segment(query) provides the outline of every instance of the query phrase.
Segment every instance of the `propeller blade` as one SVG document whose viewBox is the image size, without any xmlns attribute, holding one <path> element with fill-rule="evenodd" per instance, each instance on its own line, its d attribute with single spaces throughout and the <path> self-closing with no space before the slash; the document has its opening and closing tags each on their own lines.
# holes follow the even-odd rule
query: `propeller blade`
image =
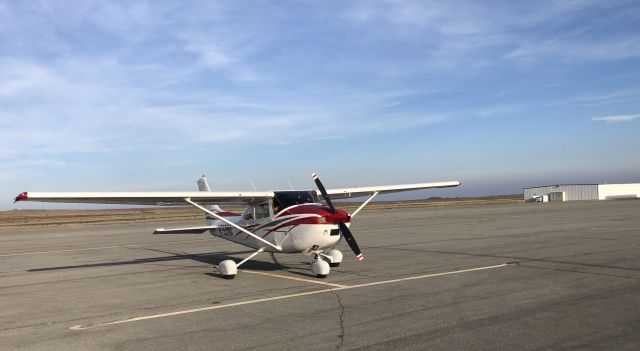
<svg viewBox="0 0 640 351">
<path fill-rule="evenodd" d="M 339 226 L 341 232 L 350 247 L 356 256 L 357 260 L 362 260 L 364 257 L 360 250 L 358 245 L 356 241 L 348 227 L 344 223 L 340 223 Z"/>
<path fill-rule="evenodd" d="M 359 248 L 355 239 L 353 235 L 349 229 L 343 221 L 339 225 L 340 231 L 341 233 L 356 256 L 357 260 L 362 260 L 364 257 Z M 326 190 L 315 172 L 314 174 L 313 172 L 312 177 L 317 187 L 320 191 L 325 201 L 330 209 L 335 213 L 337 212 Z"/>
<path fill-rule="evenodd" d="M 325 201 L 330 209 L 335 213 L 337 211 L 332 203 L 330 198 L 327 193 L 326 190 L 321 182 L 318 177 L 316 173 L 312 173 L 312 178 L 320 191 Z"/>
</svg>

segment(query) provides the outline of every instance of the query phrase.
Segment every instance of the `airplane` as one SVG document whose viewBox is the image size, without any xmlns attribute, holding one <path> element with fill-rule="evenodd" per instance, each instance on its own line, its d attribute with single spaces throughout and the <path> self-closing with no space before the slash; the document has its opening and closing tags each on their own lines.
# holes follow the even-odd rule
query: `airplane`
<svg viewBox="0 0 640 351">
<path fill-rule="evenodd" d="M 234 279 L 240 266 L 262 252 L 275 253 L 302 253 L 314 257 L 310 264 L 311 271 L 317 278 L 326 278 L 330 272 L 330 267 L 336 267 L 342 262 L 343 254 L 335 248 L 340 239 L 344 238 L 358 260 L 365 258 L 349 228 L 353 219 L 376 195 L 422 189 L 455 187 L 461 185 L 459 181 L 389 185 L 335 189 L 326 189 L 314 172 L 312 178 L 318 190 L 303 190 L 235 192 L 212 191 L 204 175 L 197 180 L 199 192 L 23 192 L 16 197 L 14 203 L 20 201 L 145 205 L 192 205 L 205 213 L 206 226 L 170 229 L 158 228 L 152 234 L 172 234 L 203 233 L 208 232 L 212 235 L 256 250 L 238 263 L 230 259 L 221 261 L 218 266 L 220 275 L 226 279 Z M 369 196 L 353 213 L 335 207 L 330 196 L 336 199 Z M 242 203 L 248 206 L 242 214 L 226 211 L 218 206 L 223 203 Z M 320 202 L 319 194 L 325 200 L 326 206 Z"/>
</svg>

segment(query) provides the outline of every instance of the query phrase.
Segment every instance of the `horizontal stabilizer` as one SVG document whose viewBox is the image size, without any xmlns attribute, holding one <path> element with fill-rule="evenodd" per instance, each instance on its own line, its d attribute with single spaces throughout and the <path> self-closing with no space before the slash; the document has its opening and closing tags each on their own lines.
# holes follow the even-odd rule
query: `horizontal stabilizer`
<svg viewBox="0 0 640 351">
<path fill-rule="evenodd" d="M 204 233 L 209 230 L 218 228 L 218 226 L 204 226 L 200 227 L 181 228 L 169 229 L 159 228 L 154 230 L 153 234 L 200 234 Z"/>
</svg>

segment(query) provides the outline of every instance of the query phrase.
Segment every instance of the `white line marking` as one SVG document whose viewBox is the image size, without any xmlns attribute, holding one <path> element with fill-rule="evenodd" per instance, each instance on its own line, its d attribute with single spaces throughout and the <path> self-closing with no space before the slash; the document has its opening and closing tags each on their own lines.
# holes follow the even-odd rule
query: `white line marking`
<svg viewBox="0 0 640 351">
<path fill-rule="evenodd" d="M 316 284 L 331 286 L 339 288 L 349 287 L 348 286 L 339 284 L 326 282 L 315 280 L 287 276 L 271 273 L 263 272 L 248 270 L 243 270 L 240 272 L 244 272 L 248 273 L 268 276 L 299 281 Z"/>
<path fill-rule="evenodd" d="M 128 323 L 133 322 L 174 316 L 199 312 L 219 309 L 238 306 L 278 300 L 324 293 L 335 291 L 360 288 L 372 286 L 389 284 L 406 281 L 449 275 L 499 268 L 509 266 L 508 262 L 503 264 L 466 269 L 446 272 L 429 274 L 395 279 L 348 286 L 324 289 L 307 292 L 284 295 L 245 301 L 204 307 L 153 315 L 141 316 L 133 318 L 99 324 L 89 325 L 76 325 L 69 328 L 71 330 L 84 330 L 98 327 Z"/>
<path fill-rule="evenodd" d="M 601 228 L 597 227 L 595 228 L 590 228 L 593 230 L 600 230 L 598 229 L 607 230 L 640 230 L 640 227 L 630 227 L 608 228 Z"/>
<path fill-rule="evenodd" d="M 211 239 L 196 239 L 194 240 L 173 241 L 163 242 L 147 243 L 141 244 L 119 245 L 96 247 L 85 248 L 71 249 L 58 250 L 50 251 L 41 251 L 20 253 L 6 254 L 0 254 L 0 257 L 20 256 L 27 255 L 47 254 L 68 252 L 85 251 L 106 249 L 121 248 L 126 248 L 148 246 L 154 246 L 167 244 L 182 243 L 196 242 L 209 240 Z"/>
<path fill-rule="evenodd" d="M 438 273 L 429 274 L 410 277 L 401 278 L 390 280 L 375 282 L 353 285 L 340 289 L 348 289 L 365 287 L 388 284 L 405 281 L 415 280 L 441 276 L 450 275 L 483 270 L 499 268 L 504 267 L 511 265 L 510 263 L 504 263 L 496 265 L 489 266 L 479 267 L 453 271 Z M 333 289 L 336 290 L 341 290 L 339 289 Z"/>
</svg>

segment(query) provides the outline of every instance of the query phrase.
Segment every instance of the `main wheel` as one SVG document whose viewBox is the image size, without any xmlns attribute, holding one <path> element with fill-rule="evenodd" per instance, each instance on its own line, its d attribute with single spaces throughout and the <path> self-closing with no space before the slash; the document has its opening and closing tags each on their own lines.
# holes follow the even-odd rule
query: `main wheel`
<svg viewBox="0 0 640 351">
<path fill-rule="evenodd" d="M 220 262 L 218 266 L 219 266 L 219 271 L 223 278 L 226 279 L 233 279 L 237 273 L 237 264 L 232 260 L 225 260 L 221 262 Z"/>
<path fill-rule="evenodd" d="M 328 275 L 330 271 L 330 265 L 324 260 L 320 259 L 316 259 L 311 263 L 311 267 L 312 273 L 317 276 L 315 277 L 322 278 L 326 278 Z"/>
</svg>

